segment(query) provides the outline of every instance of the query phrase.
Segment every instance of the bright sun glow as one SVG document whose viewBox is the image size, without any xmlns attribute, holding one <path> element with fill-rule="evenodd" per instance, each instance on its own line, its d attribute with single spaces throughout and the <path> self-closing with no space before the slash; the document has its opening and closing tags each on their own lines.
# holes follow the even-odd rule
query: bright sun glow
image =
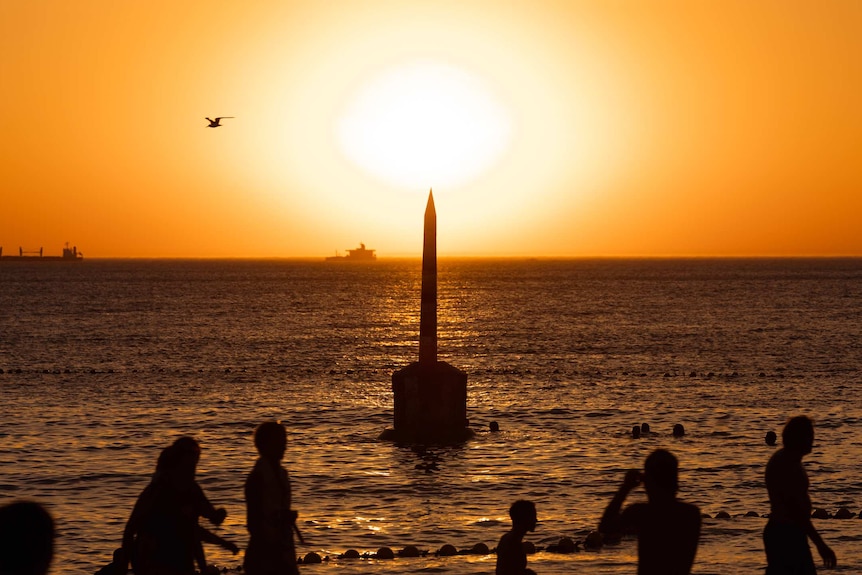
<svg viewBox="0 0 862 575">
<path fill-rule="evenodd" d="M 392 184 L 413 189 L 426 189 L 431 186 L 454 187 L 466 183 L 491 167 L 507 149 L 511 136 L 511 124 L 507 110 L 480 79 L 462 69 L 435 62 L 416 62 L 385 71 L 362 86 L 348 104 L 337 125 L 338 140 L 347 158 L 364 170 Z"/>
</svg>

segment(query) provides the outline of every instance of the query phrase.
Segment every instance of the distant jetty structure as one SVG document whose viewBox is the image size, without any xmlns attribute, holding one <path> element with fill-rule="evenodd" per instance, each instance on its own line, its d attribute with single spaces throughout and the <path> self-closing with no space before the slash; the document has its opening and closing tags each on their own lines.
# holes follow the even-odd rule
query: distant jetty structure
<svg viewBox="0 0 862 575">
<path fill-rule="evenodd" d="M 429 195 L 424 218 L 424 235 L 422 269 L 419 347 L 419 360 L 393 373 L 392 386 L 394 397 L 394 427 L 383 432 L 379 438 L 404 443 L 431 444 L 449 444 L 462 442 L 472 436 L 468 423 L 466 410 L 467 390 L 467 376 L 465 372 L 447 363 L 437 359 L 437 281 L 436 214 L 432 190 Z"/>
</svg>

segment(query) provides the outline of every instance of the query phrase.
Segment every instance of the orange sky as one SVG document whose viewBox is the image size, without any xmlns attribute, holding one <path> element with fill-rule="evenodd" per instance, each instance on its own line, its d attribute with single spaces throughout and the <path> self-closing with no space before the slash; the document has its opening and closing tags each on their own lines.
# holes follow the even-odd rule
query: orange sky
<svg viewBox="0 0 862 575">
<path fill-rule="evenodd" d="M 257 0 L 253 2 L 69 0 L 4 0 L 0 5 L 0 237 L 4 254 L 41 246 L 56 255 L 67 240 L 90 257 L 322 257 L 364 242 L 382 257 L 420 255 L 422 216 L 429 187 L 434 186 L 440 255 L 517 256 L 862 255 L 862 1 L 571 1 L 553 2 Z M 236 116 L 217 129 L 206 128 L 205 116 Z"/>
</svg>

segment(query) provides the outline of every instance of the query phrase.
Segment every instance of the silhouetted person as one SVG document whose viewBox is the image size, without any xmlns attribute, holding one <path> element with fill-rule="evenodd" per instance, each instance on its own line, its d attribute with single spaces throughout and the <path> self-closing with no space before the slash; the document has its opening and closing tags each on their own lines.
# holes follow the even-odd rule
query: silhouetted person
<svg viewBox="0 0 862 575">
<path fill-rule="evenodd" d="M 767 432 L 765 437 L 765 441 L 767 445 L 772 446 L 776 445 L 777 440 L 777 436 L 775 432 L 771 430 Z"/>
<path fill-rule="evenodd" d="M 280 422 L 270 421 L 262 424 L 255 431 L 254 442 L 260 456 L 256 462 L 245 483 L 245 497 L 247 509 L 247 526 L 250 536 L 244 562 L 244 569 L 248 575 L 298 575 L 293 532 L 296 528 L 297 513 L 292 510 L 291 487 L 288 472 L 280 465 L 286 449 L 286 430 Z"/>
<path fill-rule="evenodd" d="M 104 566 L 95 573 L 95 575 L 126 575 L 127 567 L 124 550 L 121 546 L 115 550 L 113 554 L 112 562 Z"/>
<path fill-rule="evenodd" d="M 498 432 L 499 430 L 499 425 L 497 421 L 491 421 L 489 424 L 489 430 L 492 432 Z"/>
<path fill-rule="evenodd" d="M 837 564 L 836 555 L 824 542 L 811 522 L 812 507 L 808 492 L 809 481 L 801 459 L 812 451 L 814 437 L 813 422 L 807 417 L 799 415 L 789 420 L 782 433 L 783 446 L 774 453 L 767 464 L 765 478 L 770 501 L 770 516 L 763 533 L 764 545 L 768 564 L 765 575 L 809 575 L 817 573 L 807 539 L 811 539 L 827 567 L 832 568 Z"/>
<path fill-rule="evenodd" d="M 636 439 L 641 437 L 641 428 L 637 425 L 632 427 L 631 434 L 632 438 Z"/>
<path fill-rule="evenodd" d="M 124 567 L 131 561 L 136 575 L 162 574 L 193 574 L 195 562 L 203 573 L 207 568 L 201 542 L 207 533 L 198 523 L 198 518 L 204 516 L 217 525 L 224 520 L 226 513 L 224 509 L 214 509 L 195 479 L 196 468 L 200 455 L 200 447 L 192 437 L 181 437 L 160 454 L 155 472 L 150 483 L 139 496 L 125 529 L 123 539 Z"/>
<path fill-rule="evenodd" d="M 29 501 L 18 501 L 0 507 L 0 575 L 42 575 L 48 572 L 53 556 L 55 529 L 52 517 L 40 504 Z"/>
<path fill-rule="evenodd" d="M 605 510 L 598 529 L 609 539 L 614 539 L 622 533 L 636 533 L 638 538 L 638 575 L 689 575 L 693 564 L 699 539 L 701 520 L 699 509 L 694 505 L 677 500 L 676 495 L 678 488 L 678 463 L 676 458 L 667 450 L 659 449 L 647 456 L 643 475 L 639 470 L 629 470 L 626 474 L 622 485 Z M 627 495 L 643 481 L 648 499 L 648 503 L 635 503 L 620 511 Z"/>
<path fill-rule="evenodd" d="M 535 506 L 533 502 L 524 500 L 518 500 L 513 503 L 508 511 L 512 522 L 512 528 L 500 538 L 496 551 L 497 557 L 495 575 L 535 575 L 535 572 L 527 567 L 527 556 L 522 544 L 524 535 L 528 532 L 534 531 L 537 524 L 537 515 Z"/>
<path fill-rule="evenodd" d="M 640 428 L 641 435 L 649 435 L 651 431 L 650 430 L 650 425 L 647 423 L 642 423 L 641 426 L 641 430 Z"/>
<path fill-rule="evenodd" d="M 683 425 L 681 424 L 676 424 L 673 426 L 672 435 L 675 437 L 683 437 L 685 434 L 685 430 Z"/>
</svg>

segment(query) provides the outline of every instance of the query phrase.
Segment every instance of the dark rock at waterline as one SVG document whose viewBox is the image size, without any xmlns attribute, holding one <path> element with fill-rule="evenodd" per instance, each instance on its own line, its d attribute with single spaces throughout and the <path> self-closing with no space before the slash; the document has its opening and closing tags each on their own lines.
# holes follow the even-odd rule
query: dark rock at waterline
<svg viewBox="0 0 862 575">
<path fill-rule="evenodd" d="M 453 556 L 457 554 L 457 549 L 450 544 L 445 544 L 435 553 L 439 556 Z"/>
<path fill-rule="evenodd" d="M 547 551 L 559 553 L 564 554 L 569 554 L 573 553 L 577 551 L 577 545 L 571 538 L 567 537 L 562 537 L 557 543 L 548 546 Z"/>
<path fill-rule="evenodd" d="M 360 558 L 360 555 L 358 551 L 354 549 L 349 549 L 343 553 L 340 558 L 349 559 L 356 559 Z"/>
<path fill-rule="evenodd" d="M 587 536 L 584 542 L 584 546 L 588 549 L 597 549 L 601 548 L 604 544 L 604 537 L 600 532 L 596 531 L 591 531 Z"/>
<path fill-rule="evenodd" d="M 397 553 L 399 557 L 418 557 L 422 554 L 417 547 L 412 545 L 407 545 Z"/>
</svg>

